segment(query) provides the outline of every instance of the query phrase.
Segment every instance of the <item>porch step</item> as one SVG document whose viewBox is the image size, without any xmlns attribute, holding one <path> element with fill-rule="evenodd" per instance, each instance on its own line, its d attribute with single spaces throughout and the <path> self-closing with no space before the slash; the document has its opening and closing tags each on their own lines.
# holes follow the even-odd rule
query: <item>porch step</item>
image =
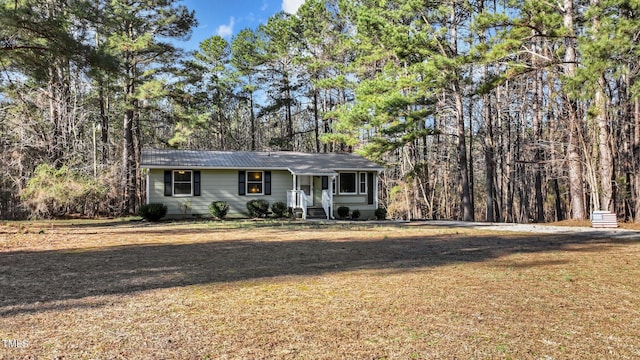
<svg viewBox="0 0 640 360">
<path fill-rule="evenodd" d="M 326 213 L 322 207 L 308 207 L 307 210 L 307 219 L 326 219 L 327 217 Z"/>
</svg>

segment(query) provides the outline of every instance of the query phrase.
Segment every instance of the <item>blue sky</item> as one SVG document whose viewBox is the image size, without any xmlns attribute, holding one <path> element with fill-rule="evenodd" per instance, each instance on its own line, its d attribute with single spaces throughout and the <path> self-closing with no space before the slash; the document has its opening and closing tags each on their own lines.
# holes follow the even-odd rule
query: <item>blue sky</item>
<svg viewBox="0 0 640 360">
<path fill-rule="evenodd" d="M 266 22 L 269 17 L 278 12 L 283 10 L 290 13 L 295 13 L 304 0 L 184 0 L 181 2 L 191 10 L 195 10 L 199 25 L 193 31 L 191 38 L 188 42 L 175 42 L 176 46 L 189 50 L 196 50 L 200 42 L 214 35 L 220 35 L 228 40 L 244 28 L 255 28 L 260 24 Z"/>
</svg>

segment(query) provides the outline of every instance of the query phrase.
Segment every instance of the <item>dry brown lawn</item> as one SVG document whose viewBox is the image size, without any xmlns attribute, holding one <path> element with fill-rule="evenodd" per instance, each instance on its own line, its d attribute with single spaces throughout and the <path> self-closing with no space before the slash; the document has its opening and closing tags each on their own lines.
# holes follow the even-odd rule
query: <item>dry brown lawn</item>
<svg viewBox="0 0 640 360">
<path fill-rule="evenodd" d="M 221 222 L 160 223 L 75 221 L 51 222 L 0 223 L 0 354 L 1 359 L 451 359 L 628 359 L 640 357 L 640 242 L 636 240 L 492 232 L 453 228 L 435 228 L 425 224 L 314 224 L 235 221 Z"/>
</svg>

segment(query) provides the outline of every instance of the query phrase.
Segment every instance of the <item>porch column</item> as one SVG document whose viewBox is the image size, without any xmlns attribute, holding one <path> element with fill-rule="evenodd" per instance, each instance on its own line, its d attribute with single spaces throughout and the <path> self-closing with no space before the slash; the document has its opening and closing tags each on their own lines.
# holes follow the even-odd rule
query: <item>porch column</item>
<svg viewBox="0 0 640 360">
<path fill-rule="evenodd" d="M 146 173 L 146 189 L 145 200 L 145 204 L 149 205 L 150 203 L 150 169 L 143 169 L 143 172 Z"/>
<path fill-rule="evenodd" d="M 329 178 L 329 184 L 328 188 L 330 200 L 330 214 L 326 214 L 330 219 L 334 219 L 334 215 L 333 215 L 335 210 L 334 208 L 333 191 L 334 193 L 333 188 L 334 180 L 336 179 L 336 175 L 331 175 Z"/>
<path fill-rule="evenodd" d="M 374 184 L 374 205 L 377 210 L 379 207 L 378 185 L 379 179 L 380 171 L 376 171 L 375 175 Z"/>
<path fill-rule="evenodd" d="M 297 188 L 297 175 L 295 174 L 293 174 L 293 189 L 291 190 L 296 190 Z"/>
</svg>

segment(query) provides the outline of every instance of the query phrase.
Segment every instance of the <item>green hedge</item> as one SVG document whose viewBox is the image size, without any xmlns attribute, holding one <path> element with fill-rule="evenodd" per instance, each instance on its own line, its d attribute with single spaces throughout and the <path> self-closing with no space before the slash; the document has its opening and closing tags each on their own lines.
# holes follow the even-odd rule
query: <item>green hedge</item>
<svg viewBox="0 0 640 360">
<path fill-rule="evenodd" d="M 151 204 L 141 205 L 137 213 L 147 221 L 156 222 L 161 219 L 166 215 L 168 210 L 167 206 L 161 203 L 149 203 Z"/>
<path fill-rule="evenodd" d="M 341 206 L 337 208 L 337 213 L 339 217 L 339 218 L 343 219 L 348 217 L 349 216 L 350 208 L 346 206 Z"/>
<path fill-rule="evenodd" d="M 210 204 L 209 208 L 211 215 L 219 219 L 223 220 L 226 216 L 228 214 L 229 206 L 225 201 L 215 201 Z"/>
<path fill-rule="evenodd" d="M 271 206 L 272 211 L 275 217 L 280 218 L 285 217 L 288 211 L 287 206 L 284 202 L 278 201 L 279 202 L 274 202 Z"/>
<path fill-rule="evenodd" d="M 269 204 L 268 200 L 258 199 L 247 201 L 246 206 L 249 213 L 250 217 L 255 218 L 260 218 L 265 217 L 268 212 L 269 208 Z"/>
</svg>

